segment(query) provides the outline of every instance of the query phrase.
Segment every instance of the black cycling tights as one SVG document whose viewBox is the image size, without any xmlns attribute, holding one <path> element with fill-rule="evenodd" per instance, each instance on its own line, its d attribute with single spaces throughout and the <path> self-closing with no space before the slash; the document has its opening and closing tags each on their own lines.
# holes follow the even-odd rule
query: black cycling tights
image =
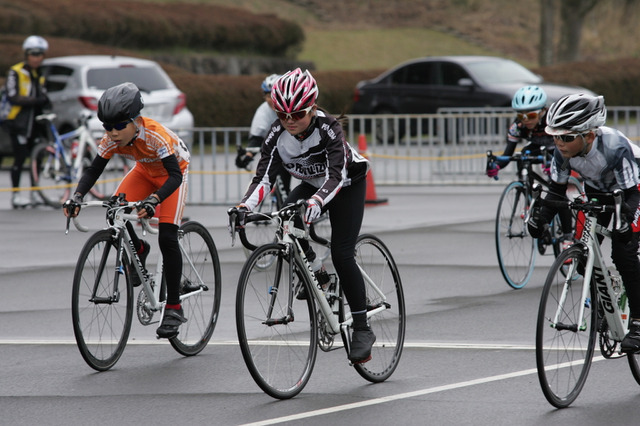
<svg viewBox="0 0 640 426">
<path fill-rule="evenodd" d="M 167 304 L 180 304 L 180 281 L 182 273 L 182 257 L 178 241 L 178 225 L 167 223 L 160 223 L 159 226 L 158 240 L 163 259 L 163 271 L 167 286 Z"/>
<path fill-rule="evenodd" d="M 167 304 L 180 304 L 180 290 L 179 287 L 182 270 L 182 257 L 178 241 L 178 225 L 167 223 L 159 223 L 158 243 L 163 259 L 163 271 L 167 286 Z M 130 222 L 127 222 L 127 228 L 135 248 L 139 249 L 141 244 L 140 240 Z"/>
<path fill-rule="evenodd" d="M 14 161 L 11 170 L 11 177 L 12 185 L 15 189 L 20 186 L 20 179 L 23 169 L 24 164 L 28 156 L 29 156 L 34 145 L 34 138 L 28 139 L 27 143 L 21 145 L 18 141 L 18 135 L 11 133 L 11 139 L 14 156 Z M 33 186 L 33 178 L 31 183 Z"/>
<path fill-rule="evenodd" d="M 331 254 L 333 263 L 352 312 L 357 312 L 366 310 L 365 292 L 364 281 L 355 260 L 355 244 L 360 231 L 364 210 L 366 190 L 366 179 L 347 187 L 343 187 L 327 206 L 330 214 L 331 229 Z M 318 189 L 304 182 L 291 191 L 285 203 L 292 203 L 300 199 L 309 199 Z M 302 249 L 308 251 L 309 246 L 307 241 L 301 241 Z"/>
</svg>

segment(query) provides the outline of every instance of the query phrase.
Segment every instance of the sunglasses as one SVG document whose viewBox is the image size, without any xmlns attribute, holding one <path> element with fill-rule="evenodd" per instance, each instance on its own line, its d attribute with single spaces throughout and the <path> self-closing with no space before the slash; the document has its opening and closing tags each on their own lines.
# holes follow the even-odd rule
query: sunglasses
<svg viewBox="0 0 640 426">
<path fill-rule="evenodd" d="M 528 120 L 533 120 L 538 118 L 540 114 L 541 110 L 536 110 L 538 111 L 534 111 L 517 113 L 517 119 L 521 121 Z"/>
<path fill-rule="evenodd" d="M 44 53 L 46 53 L 42 50 L 27 50 L 27 55 L 30 56 L 44 56 Z"/>
<path fill-rule="evenodd" d="M 103 123 L 103 128 L 107 131 L 111 131 L 114 129 L 118 131 L 120 131 L 126 128 L 126 126 L 133 120 L 127 120 L 129 121 L 125 121 L 113 124 L 109 123 Z"/>
<path fill-rule="evenodd" d="M 565 143 L 573 142 L 573 141 L 577 139 L 578 136 L 582 136 L 582 134 L 565 134 L 563 135 L 553 135 L 553 139 L 558 139 Z"/>
<path fill-rule="evenodd" d="M 278 111 L 276 111 L 276 113 L 279 119 L 283 121 L 290 119 L 294 121 L 298 121 L 302 119 L 312 110 L 313 106 L 311 106 L 304 109 L 297 111 L 289 113 L 282 112 Z"/>
</svg>

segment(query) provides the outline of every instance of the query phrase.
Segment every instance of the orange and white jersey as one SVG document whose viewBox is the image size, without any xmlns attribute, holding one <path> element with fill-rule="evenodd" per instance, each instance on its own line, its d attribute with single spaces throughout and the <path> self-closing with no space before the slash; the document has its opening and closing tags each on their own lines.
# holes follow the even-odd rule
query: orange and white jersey
<svg viewBox="0 0 640 426">
<path fill-rule="evenodd" d="M 138 134 L 133 142 L 122 148 L 105 133 L 98 147 L 98 154 L 105 159 L 110 159 L 114 154 L 118 154 L 128 159 L 134 160 L 152 177 L 164 176 L 168 175 L 161 160 L 175 153 L 181 170 L 184 172 L 190 161 L 190 154 L 186 145 L 174 132 L 152 119 L 140 116 L 134 120 L 139 130 Z"/>
</svg>

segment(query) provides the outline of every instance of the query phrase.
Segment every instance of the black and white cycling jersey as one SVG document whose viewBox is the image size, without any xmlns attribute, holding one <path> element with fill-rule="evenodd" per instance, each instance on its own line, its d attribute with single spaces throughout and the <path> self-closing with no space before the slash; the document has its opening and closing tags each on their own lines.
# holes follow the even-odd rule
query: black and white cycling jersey
<svg viewBox="0 0 640 426">
<path fill-rule="evenodd" d="M 302 140 L 286 131 L 278 119 L 274 122 L 261 148 L 261 157 L 256 169 L 256 173 L 246 194 L 241 203 L 253 210 L 270 191 L 281 165 L 294 177 L 310 184 L 318 189 L 314 197 L 324 206 L 333 198 L 342 187 L 365 178 L 369 165 L 368 161 L 354 150 L 345 139 L 340 122 L 318 108 L 310 129 L 305 132 Z"/>
<path fill-rule="evenodd" d="M 610 192 L 616 189 L 629 189 L 637 186 L 639 182 L 639 171 L 631 141 L 622 133 L 618 130 L 603 126 L 597 129 L 596 136 L 591 149 L 586 155 L 570 158 L 567 165 L 563 168 L 565 161 L 560 152 L 555 150 L 551 168 L 551 180 L 563 185 L 567 182 L 572 170 L 580 174 L 587 185 L 599 191 Z"/>
</svg>

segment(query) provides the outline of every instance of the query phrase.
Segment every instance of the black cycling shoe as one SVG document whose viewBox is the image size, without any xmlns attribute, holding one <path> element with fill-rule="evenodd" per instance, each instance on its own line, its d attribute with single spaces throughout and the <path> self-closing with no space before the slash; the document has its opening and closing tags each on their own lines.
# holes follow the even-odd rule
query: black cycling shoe
<svg viewBox="0 0 640 426">
<path fill-rule="evenodd" d="M 179 327 L 181 324 L 187 322 L 187 320 L 184 316 L 182 307 L 179 309 L 165 309 L 163 319 L 161 324 L 156 331 L 159 338 L 172 338 L 177 336 Z"/>
<path fill-rule="evenodd" d="M 132 282 L 133 287 L 137 287 L 141 285 L 141 281 L 139 275 L 135 272 L 135 268 L 132 260 L 129 265 L 129 275 Z M 150 244 L 143 240 L 141 240 L 143 247 L 143 252 L 138 254 L 138 255 L 144 269 L 146 264 L 146 259 L 150 251 Z"/>
<path fill-rule="evenodd" d="M 631 320 L 629 331 L 623 339 L 621 343 L 621 351 L 624 353 L 635 353 L 640 351 L 640 320 L 635 320 Z"/>
<path fill-rule="evenodd" d="M 370 328 L 369 329 L 359 330 L 354 330 L 352 334 L 350 351 L 349 356 L 349 360 L 354 363 L 363 363 L 369 361 L 371 358 L 371 349 L 377 338 Z"/>
</svg>

